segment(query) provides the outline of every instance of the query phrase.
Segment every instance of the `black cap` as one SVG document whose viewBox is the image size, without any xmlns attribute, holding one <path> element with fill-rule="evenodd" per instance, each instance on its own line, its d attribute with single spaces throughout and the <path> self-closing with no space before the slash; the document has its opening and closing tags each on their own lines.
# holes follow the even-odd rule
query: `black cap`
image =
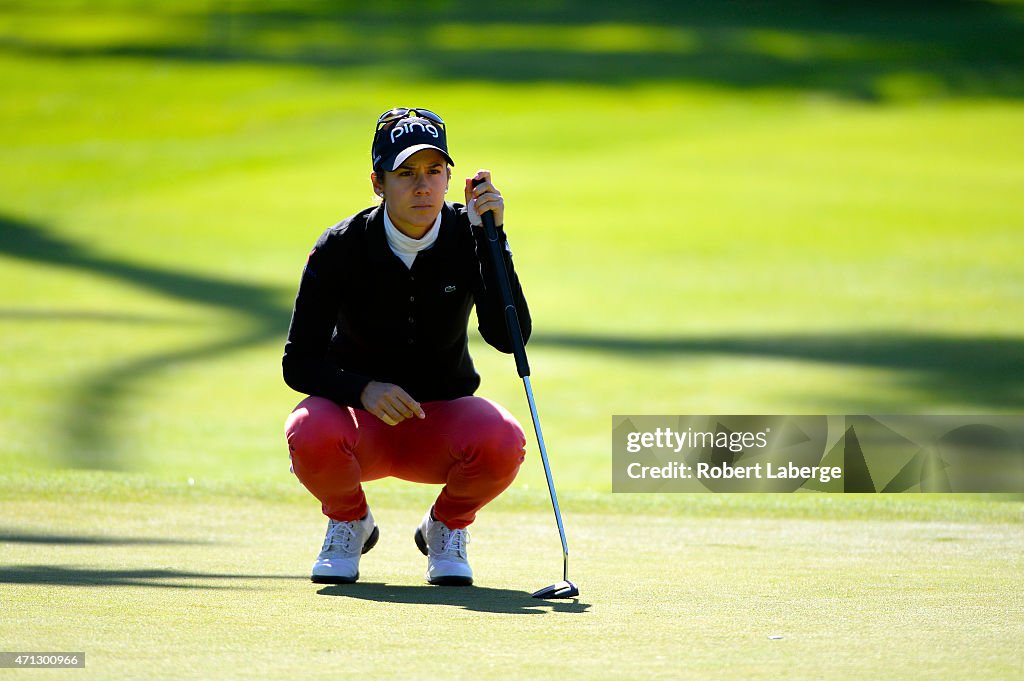
<svg viewBox="0 0 1024 681">
<path fill-rule="evenodd" d="M 453 167 L 455 164 L 448 152 L 444 126 L 436 124 L 428 119 L 419 117 L 409 117 L 397 120 L 393 126 L 386 126 L 376 133 L 372 147 L 372 165 L 375 170 L 393 171 L 413 154 L 424 149 L 432 148 L 441 152 Z"/>
</svg>

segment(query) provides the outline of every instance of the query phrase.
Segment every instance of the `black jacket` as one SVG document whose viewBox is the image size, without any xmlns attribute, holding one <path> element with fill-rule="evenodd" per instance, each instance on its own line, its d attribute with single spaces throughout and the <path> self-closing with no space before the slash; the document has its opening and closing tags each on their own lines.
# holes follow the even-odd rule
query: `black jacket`
<svg viewBox="0 0 1024 681">
<path fill-rule="evenodd" d="M 494 269 L 490 263 L 483 229 L 471 227 L 464 205 L 445 203 L 437 240 L 429 249 L 419 252 L 410 270 L 392 251 L 386 241 L 383 206 L 365 209 L 325 231 L 310 254 L 297 293 L 283 359 L 284 381 L 297 392 L 329 398 L 340 404 L 362 408 L 360 394 L 370 380 L 397 384 L 419 402 L 452 399 L 473 394 L 481 382 L 468 351 L 467 327 L 470 311 L 476 304 L 479 332 L 490 345 L 505 353 L 513 352 Z M 528 308 L 512 262 L 504 232 L 499 227 L 499 236 L 525 341 L 532 328 Z"/>
</svg>

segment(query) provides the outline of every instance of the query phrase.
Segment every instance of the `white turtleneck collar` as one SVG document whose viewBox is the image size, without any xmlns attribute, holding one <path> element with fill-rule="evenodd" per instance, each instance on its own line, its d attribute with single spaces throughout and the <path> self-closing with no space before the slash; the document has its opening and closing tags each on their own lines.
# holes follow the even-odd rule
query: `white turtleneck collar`
<svg viewBox="0 0 1024 681">
<path fill-rule="evenodd" d="M 421 238 L 415 239 L 401 232 L 393 223 L 384 204 L 384 216 L 385 232 L 388 244 L 397 257 L 399 257 L 410 270 L 419 251 L 425 250 L 433 245 L 437 238 L 441 221 L 441 214 L 440 210 L 433 225 Z"/>
</svg>

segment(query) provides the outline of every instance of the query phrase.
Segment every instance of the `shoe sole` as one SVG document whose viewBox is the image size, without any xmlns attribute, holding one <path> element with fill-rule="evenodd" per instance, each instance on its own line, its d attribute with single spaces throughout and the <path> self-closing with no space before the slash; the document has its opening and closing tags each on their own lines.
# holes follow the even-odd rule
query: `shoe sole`
<svg viewBox="0 0 1024 681">
<path fill-rule="evenodd" d="M 439 586 L 464 587 L 473 586 L 473 581 L 472 577 L 454 576 L 444 576 L 428 580 L 428 584 Z"/>
<path fill-rule="evenodd" d="M 444 576 L 426 580 L 429 584 L 440 586 L 472 586 L 473 582 L 473 577 L 455 576 Z M 428 551 L 426 542 L 421 529 L 417 528 L 414 536 L 414 540 L 418 548 L 423 555 L 428 556 Z"/>
<path fill-rule="evenodd" d="M 311 582 L 321 584 L 348 584 L 355 583 L 359 578 L 358 571 L 354 577 L 349 577 L 325 575 L 311 575 Z M 379 538 L 379 527 L 376 525 L 364 544 L 360 554 L 365 554 L 375 546 Z"/>
</svg>

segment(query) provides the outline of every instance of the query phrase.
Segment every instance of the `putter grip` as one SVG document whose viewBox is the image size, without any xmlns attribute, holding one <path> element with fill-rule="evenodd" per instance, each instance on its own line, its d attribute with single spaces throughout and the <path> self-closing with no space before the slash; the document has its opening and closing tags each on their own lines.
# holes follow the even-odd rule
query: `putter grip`
<svg viewBox="0 0 1024 681">
<path fill-rule="evenodd" d="M 488 244 L 488 249 L 498 283 L 505 314 L 507 327 L 511 340 L 518 373 L 520 377 L 530 376 L 530 371 L 518 315 L 514 304 L 507 270 L 492 211 L 488 210 L 480 216 L 483 223 Z M 474 181 L 473 186 L 478 185 L 480 181 Z"/>
</svg>

